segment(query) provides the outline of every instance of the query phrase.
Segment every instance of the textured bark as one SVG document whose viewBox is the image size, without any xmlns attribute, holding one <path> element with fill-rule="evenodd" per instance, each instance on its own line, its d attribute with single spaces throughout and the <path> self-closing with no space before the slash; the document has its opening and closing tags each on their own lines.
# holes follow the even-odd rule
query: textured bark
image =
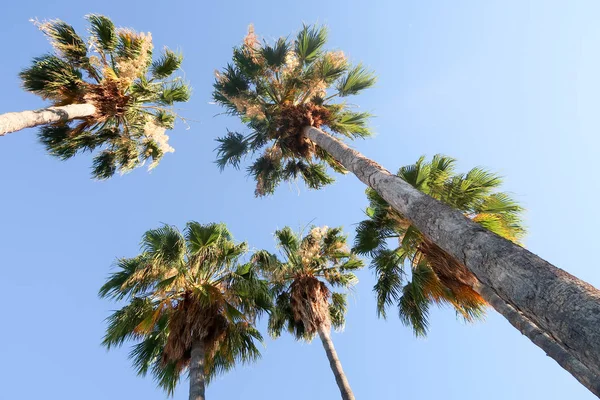
<svg viewBox="0 0 600 400">
<path fill-rule="evenodd" d="M 355 398 L 342 368 L 342 366 L 330 336 L 330 328 L 321 324 L 318 329 L 319 336 L 327 355 L 331 368 L 333 372 L 343 400 L 355 400 Z"/>
<path fill-rule="evenodd" d="M 14 112 L 6 113 L 0 115 L 0 136 L 27 128 L 64 121 L 92 116 L 96 113 L 96 107 L 90 104 L 74 104 L 64 106 L 52 107 L 30 111 Z"/>
<path fill-rule="evenodd" d="M 552 358 L 560 365 L 569 372 L 581 383 L 597 396 L 600 397 L 600 376 L 595 374 L 575 357 L 563 346 L 544 332 L 521 313 L 501 299 L 493 290 L 478 283 L 474 288 L 495 310 L 507 319 L 509 323 L 517 329 L 545 352 L 548 356 Z"/>
<path fill-rule="evenodd" d="M 205 377 L 204 373 L 205 363 L 205 350 L 204 343 L 200 340 L 196 340 L 192 346 L 191 353 L 191 357 L 189 369 L 189 379 L 190 383 L 189 400 L 205 400 Z"/>
<path fill-rule="evenodd" d="M 398 177 L 326 133 L 313 127 L 305 127 L 304 134 L 322 148 L 327 151 L 347 169 L 355 174 L 361 181 L 375 190 L 395 209 L 411 221 L 423 234 L 469 269 L 483 285 L 490 288 L 504 301 L 522 314 L 545 333 L 552 338 L 593 373 L 600 376 L 600 291 L 583 281 L 554 266 L 527 250 L 481 227 L 450 207 L 420 192 Z M 574 374 L 578 371 L 568 371 Z"/>
</svg>

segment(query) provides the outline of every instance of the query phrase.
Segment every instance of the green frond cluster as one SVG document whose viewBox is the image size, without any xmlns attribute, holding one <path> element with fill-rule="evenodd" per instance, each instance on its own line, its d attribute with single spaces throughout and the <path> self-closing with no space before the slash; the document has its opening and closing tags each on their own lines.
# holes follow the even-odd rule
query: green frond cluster
<svg viewBox="0 0 600 400">
<path fill-rule="evenodd" d="M 318 149 L 302 132 L 305 127 L 327 128 L 330 133 L 351 139 L 368 137 L 372 133 L 366 124 L 371 114 L 356 111 L 339 99 L 356 94 L 374 85 L 376 76 L 361 65 L 351 66 L 342 51 L 325 51 L 327 32 L 325 27 L 305 25 L 294 39 L 280 38 L 273 44 L 261 43 L 251 27 L 241 46 L 234 48 L 232 62 L 221 71 L 216 72 L 213 96 L 215 102 L 224 107 L 227 113 L 238 116 L 251 132 L 247 135 L 231 132 L 219 139 L 217 165 L 222 169 L 229 164 L 238 169 L 243 158 L 249 155 L 257 155 L 254 161 L 248 168 L 248 172 L 256 181 L 256 196 L 272 194 L 279 183 L 300 178 L 311 188 L 317 189 L 334 181 L 328 174 L 328 166 L 337 172 L 345 172 L 341 165 L 322 149 Z"/>
<path fill-rule="evenodd" d="M 205 376 L 209 379 L 232 368 L 237 364 L 256 360 L 261 355 L 255 343 L 263 338 L 253 325 L 256 317 L 271 308 L 271 294 L 267 283 L 260 278 L 253 264 L 239 262 L 248 249 L 246 243 L 236 243 L 225 225 L 189 222 L 183 232 L 172 226 L 166 225 L 146 232 L 142 238 L 140 255 L 116 260 L 117 271 L 111 274 L 99 292 L 100 296 L 118 300 L 127 300 L 127 304 L 107 318 L 107 328 L 103 343 L 108 349 L 120 346 L 129 341 L 135 342 L 129 355 L 138 374 L 145 375 L 150 371 L 158 385 L 171 394 L 189 362 L 191 343 L 201 339 L 206 347 Z"/>
<path fill-rule="evenodd" d="M 371 267 L 378 278 L 374 290 L 377 296 L 377 310 L 379 315 L 386 317 L 386 310 L 396 304 L 401 321 L 412 327 L 416 335 L 426 335 L 429 323 L 429 310 L 432 304 L 453 306 L 459 316 L 470 322 L 484 315 L 485 301 L 471 288 L 476 279 L 466 268 L 422 235 L 407 218 L 396 211 L 372 189 L 367 189 L 366 193 L 369 203 L 366 213 L 369 218 L 358 224 L 353 251 L 371 257 Z M 525 233 L 522 218 L 522 208 L 506 193 L 497 191 L 503 181 L 498 175 L 481 168 L 473 168 L 467 174 L 456 173 L 455 168 L 456 159 L 436 154 L 429 162 L 423 156 L 414 164 L 402 167 L 397 175 L 412 186 L 458 210 L 485 228 L 518 244 Z M 409 279 L 405 270 L 407 264 L 411 272 Z"/>
<path fill-rule="evenodd" d="M 275 239 L 280 252 L 280 257 L 265 250 L 255 252 L 252 261 L 269 283 L 275 301 L 269 315 L 268 326 L 269 334 L 274 338 L 279 337 L 284 329 L 294 335 L 296 339 L 311 340 L 314 336 L 319 325 L 327 327 L 331 325 L 338 330 L 344 329 L 345 315 L 347 307 L 345 294 L 333 291 L 337 288 L 351 289 L 358 281 L 354 272 L 363 267 L 363 263 L 348 247 L 341 228 L 312 227 L 307 235 L 294 232 L 291 228 L 286 227 L 275 232 Z M 306 300 L 301 304 L 298 297 L 302 297 Z M 299 291 L 307 296 L 297 296 Z"/>
<path fill-rule="evenodd" d="M 21 71 L 20 76 L 24 89 L 50 101 L 55 106 L 86 103 L 94 105 L 96 109 L 95 115 L 63 123 L 43 126 L 38 136 L 50 154 L 64 160 L 82 152 L 96 152 L 93 162 L 92 175 L 98 179 L 106 179 L 118 172 L 125 173 L 150 161 L 149 168 L 156 166 L 165 153 L 172 152 L 165 131 L 173 129 L 177 115 L 173 107 L 175 103 L 189 101 L 191 88 L 176 73 L 180 68 L 183 59 L 182 55 L 167 49 L 156 60 L 152 61 L 153 48 L 151 35 L 122 28 L 116 28 L 109 18 L 99 15 L 87 15 L 90 36 L 86 41 L 76 33 L 72 26 L 60 20 L 53 20 L 36 24 L 48 38 L 54 49 L 54 53 L 35 58 L 31 66 Z"/>
</svg>

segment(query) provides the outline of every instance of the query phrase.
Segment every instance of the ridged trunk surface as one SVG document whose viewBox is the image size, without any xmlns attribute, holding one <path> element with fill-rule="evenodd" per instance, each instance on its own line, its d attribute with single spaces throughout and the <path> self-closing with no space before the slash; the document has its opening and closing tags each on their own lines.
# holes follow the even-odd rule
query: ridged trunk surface
<svg viewBox="0 0 600 400">
<path fill-rule="evenodd" d="M 189 379 L 190 383 L 189 400 L 205 400 L 205 376 L 204 372 L 205 364 L 204 366 L 205 358 L 205 347 L 202 340 L 198 340 L 193 343 L 191 351 L 191 356 L 189 368 Z"/>
<path fill-rule="evenodd" d="M 485 229 L 450 207 L 422 193 L 376 163 L 324 132 L 313 127 L 305 127 L 304 134 L 322 148 L 328 152 L 347 169 L 352 172 L 364 183 L 372 188 L 396 210 L 402 214 L 433 242 L 468 268 L 484 286 L 489 288 L 506 303 L 522 314 L 543 332 L 554 340 L 579 361 L 594 375 L 600 376 L 600 292 L 596 288 L 558 268 L 525 249 Z M 577 368 L 569 371 L 582 383 L 586 377 L 578 376 Z M 549 353 L 557 362 L 562 363 Z"/>
<path fill-rule="evenodd" d="M 560 365 L 569 372 L 581 383 L 597 396 L 600 397 L 600 376 L 596 375 L 564 347 L 533 323 L 525 316 L 503 300 L 491 289 L 480 284 L 474 288 L 484 299 L 488 303 L 512 325 L 535 344 L 543 350 L 548 356 L 552 358 Z"/>
<path fill-rule="evenodd" d="M 93 116 L 96 112 L 96 107 L 90 104 L 74 104 L 70 105 L 53 107 L 29 111 L 15 112 L 6 113 L 0 115 L 0 136 L 27 128 L 54 123 L 59 122 L 65 122 L 73 119 Z"/>
<path fill-rule="evenodd" d="M 326 353 L 337 384 L 340 390 L 341 396 L 343 400 L 355 400 L 355 399 L 345 374 L 330 336 L 330 328 L 321 324 L 318 329 L 318 333 Z"/>
</svg>

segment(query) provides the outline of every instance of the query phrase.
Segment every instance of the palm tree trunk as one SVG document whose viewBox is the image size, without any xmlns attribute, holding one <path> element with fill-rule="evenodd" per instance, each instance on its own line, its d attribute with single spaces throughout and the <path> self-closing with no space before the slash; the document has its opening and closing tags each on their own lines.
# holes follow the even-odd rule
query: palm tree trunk
<svg viewBox="0 0 600 400">
<path fill-rule="evenodd" d="M 305 127 L 304 134 L 322 148 L 328 152 L 347 169 L 355 174 L 361 181 L 375 190 L 395 209 L 411 221 L 423 234 L 469 269 L 483 285 L 490 288 L 507 304 L 524 315 L 529 321 L 554 340 L 595 375 L 600 376 L 600 291 L 583 281 L 554 266 L 525 249 L 481 227 L 450 207 L 424 194 L 384 168 L 326 133 L 313 127 Z M 571 370 L 572 375 L 578 374 L 577 370 Z M 583 377 L 575 376 L 582 382 Z"/>
<path fill-rule="evenodd" d="M 205 360 L 205 348 L 202 340 L 196 340 L 192 346 L 191 353 L 191 357 L 189 369 L 189 379 L 190 383 L 189 400 L 205 400 L 205 376 L 204 372 L 205 366 L 204 364 Z"/>
<path fill-rule="evenodd" d="M 345 374 L 330 336 L 330 327 L 328 326 L 320 325 L 318 329 L 319 336 L 327 355 L 331 368 L 333 372 L 343 400 L 355 400 L 355 399 Z"/>
<path fill-rule="evenodd" d="M 560 344 L 553 338 L 544 332 L 521 313 L 501 299 L 493 290 L 480 284 L 473 288 L 499 313 L 507 319 L 509 323 L 517 329 L 545 352 L 549 356 L 570 373 L 581 383 L 597 396 L 600 397 L 600 376 L 596 375 L 569 352 L 565 347 Z"/>
<path fill-rule="evenodd" d="M 91 104 L 73 104 L 64 106 L 52 107 L 30 111 L 14 112 L 6 113 L 0 115 L 0 136 L 27 128 L 48 124 L 67 121 L 73 119 L 93 116 L 96 112 L 95 106 Z"/>
</svg>

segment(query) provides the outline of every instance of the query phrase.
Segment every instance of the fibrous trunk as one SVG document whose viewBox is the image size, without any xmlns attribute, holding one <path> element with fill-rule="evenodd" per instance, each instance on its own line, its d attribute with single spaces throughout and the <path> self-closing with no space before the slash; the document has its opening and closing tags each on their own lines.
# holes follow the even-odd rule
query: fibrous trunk
<svg viewBox="0 0 600 400">
<path fill-rule="evenodd" d="M 324 150 L 328 152 L 347 169 L 352 172 L 364 183 L 371 187 L 396 210 L 403 215 L 434 243 L 469 269 L 484 286 L 488 287 L 507 304 L 521 313 L 544 333 L 555 340 L 595 376 L 600 376 L 600 292 L 596 288 L 558 268 L 525 249 L 487 230 L 450 207 L 424 194 L 384 168 L 326 133 L 313 127 L 305 127 L 304 134 Z M 572 375 L 578 374 L 578 370 L 571 370 Z M 576 376 L 583 383 L 584 378 Z"/>
<path fill-rule="evenodd" d="M 91 104 L 74 104 L 64 106 L 52 107 L 30 111 L 14 112 L 7 113 L 0 115 L 0 136 L 27 128 L 49 124 L 68 121 L 74 119 L 89 117 L 93 116 L 97 111 L 95 106 Z"/>
</svg>

